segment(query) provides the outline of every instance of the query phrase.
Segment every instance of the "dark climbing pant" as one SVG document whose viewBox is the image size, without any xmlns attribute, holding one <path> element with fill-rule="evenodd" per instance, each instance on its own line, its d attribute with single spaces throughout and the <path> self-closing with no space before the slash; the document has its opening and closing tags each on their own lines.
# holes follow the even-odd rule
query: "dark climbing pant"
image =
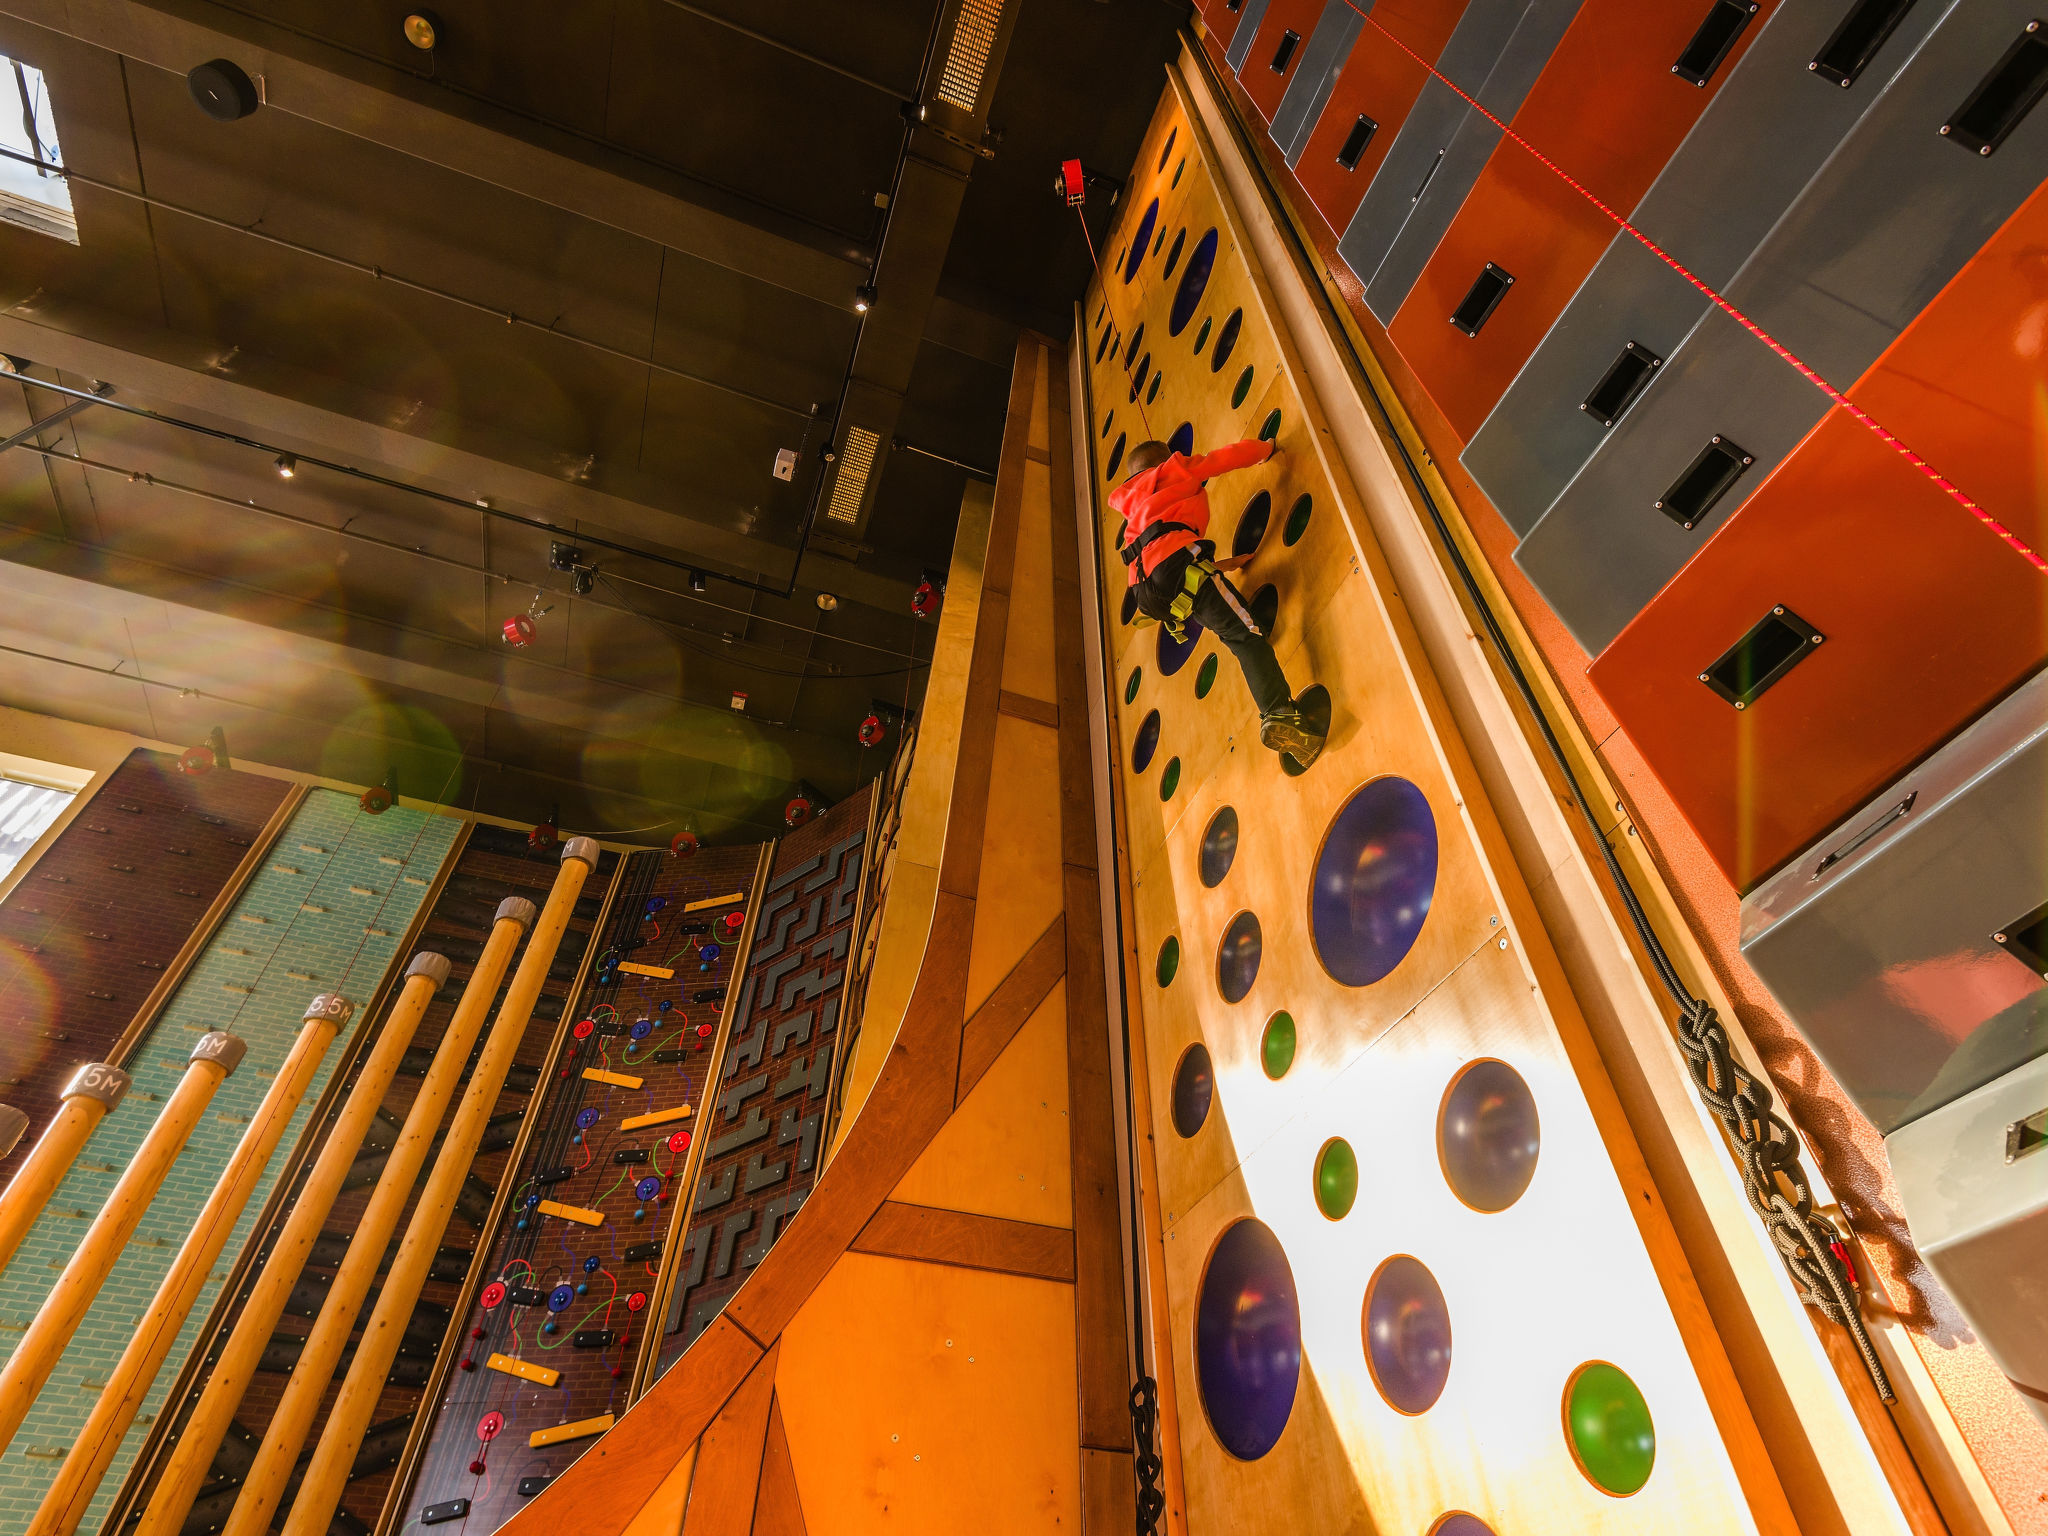
<svg viewBox="0 0 2048 1536">
<path fill-rule="evenodd" d="M 1291 702 L 1292 692 L 1268 640 L 1250 626 L 1248 603 L 1226 576 L 1219 575 L 1206 580 L 1194 594 L 1191 618 L 1216 636 L 1235 656 L 1262 717 Z M 1137 588 L 1139 610 L 1163 623 L 1174 598 L 1183 590 L 1190 553 L 1178 552 L 1164 562 Z"/>
</svg>

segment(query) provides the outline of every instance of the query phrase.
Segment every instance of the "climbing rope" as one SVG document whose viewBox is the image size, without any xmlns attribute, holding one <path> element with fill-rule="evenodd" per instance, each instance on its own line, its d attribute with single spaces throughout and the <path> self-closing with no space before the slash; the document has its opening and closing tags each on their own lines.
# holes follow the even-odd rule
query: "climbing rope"
<svg viewBox="0 0 2048 1536">
<path fill-rule="evenodd" d="M 1111 326 L 1116 352 L 1120 353 L 1124 344 L 1125 334 L 1111 295 L 1110 285 L 1104 273 L 1086 221 L 1084 208 L 1077 204 L 1075 210 L 1103 297 L 1103 301 Z M 1136 409 L 1148 440 L 1153 436 L 1140 394 L 1146 379 L 1141 377 L 1132 379 L 1130 402 Z M 1134 360 L 1127 357 L 1121 360 L 1120 366 L 1128 378 L 1134 365 Z"/>
</svg>

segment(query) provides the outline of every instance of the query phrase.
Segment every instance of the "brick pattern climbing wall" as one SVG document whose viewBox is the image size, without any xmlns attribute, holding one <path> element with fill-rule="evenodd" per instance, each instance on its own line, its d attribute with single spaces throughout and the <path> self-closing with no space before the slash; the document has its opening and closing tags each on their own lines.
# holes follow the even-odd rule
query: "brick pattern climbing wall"
<svg viewBox="0 0 2048 1536">
<path fill-rule="evenodd" d="M 115 770 L 0 905 L 0 1099 L 30 1116 L 30 1131 L 12 1156 L 0 1159 L 0 1185 L 10 1178 L 58 1108 L 61 1089 L 80 1063 L 105 1058 L 291 789 L 284 781 L 223 770 L 200 776 L 180 774 L 170 754 L 137 750 Z"/>
<path fill-rule="evenodd" d="M 855 917 L 865 863 L 871 786 L 780 842 L 756 915 L 753 945 L 738 1000 L 730 1010 L 721 1089 L 700 1130 L 710 1138 L 667 1316 L 660 1368 L 665 1371 L 717 1316 L 807 1197 L 817 1177 Z"/>
<path fill-rule="evenodd" d="M 220 1527 L 272 1416 L 360 1217 L 486 941 L 499 903 L 514 895 L 541 905 L 561 866 L 559 849 L 533 850 L 522 833 L 482 824 L 474 826 L 425 922 L 416 948 L 441 953 L 451 961 L 451 977 L 430 1005 L 278 1326 L 214 1465 L 215 1480 L 195 1503 L 187 1528 L 197 1536 Z M 594 928 L 619 857 L 606 851 L 584 888 L 467 1181 L 353 1469 L 338 1521 L 375 1525 L 488 1213 L 512 1142 L 537 1083 L 545 1052 L 588 960 Z M 132 1509 L 146 1503 L 152 1481 L 140 1473 L 122 1499 Z M 225 1338 L 239 1314 L 239 1302 L 220 1311 L 215 1336 Z M 347 1354 L 321 1408 L 321 1423 L 346 1370 Z M 195 1378 L 177 1412 L 188 1412 L 204 1384 Z M 409 1202 L 395 1230 L 402 1235 L 412 1214 Z"/>
<path fill-rule="evenodd" d="M 248 1042 L 248 1057 L 218 1092 L 0 1465 L 0 1531 L 25 1526 L 298 1033 L 304 1005 L 316 993 L 335 989 L 363 1001 L 378 987 L 460 827 L 451 818 L 400 808 L 369 817 L 352 795 L 314 789 L 272 847 L 232 911 L 127 1063 L 135 1083 L 123 1105 L 107 1119 L 0 1281 L 0 1355 L 9 1354 L 184 1071 L 191 1045 L 208 1030 L 228 1029 Z M 218 1295 L 218 1285 L 242 1248 L 342 1051 L 331 1046 L 303 1103 L 224 1251 L 220 1266 L 183 1331 L 81 1528 L 97 1529 Z"/>
</svg>

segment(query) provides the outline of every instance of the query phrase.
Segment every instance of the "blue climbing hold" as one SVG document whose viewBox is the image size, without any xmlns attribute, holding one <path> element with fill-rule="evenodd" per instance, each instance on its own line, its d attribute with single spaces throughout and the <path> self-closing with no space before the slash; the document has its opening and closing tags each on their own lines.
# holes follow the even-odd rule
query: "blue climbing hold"
<svg viewBox="0 0 2048 1536">
<path fill-rule="evenodd" d="M 595 1273 L 601 1266 L 599 1256 L 593 1254 L 585 1259 L 582 1266 L 586 1273 Z"/>
</svg>

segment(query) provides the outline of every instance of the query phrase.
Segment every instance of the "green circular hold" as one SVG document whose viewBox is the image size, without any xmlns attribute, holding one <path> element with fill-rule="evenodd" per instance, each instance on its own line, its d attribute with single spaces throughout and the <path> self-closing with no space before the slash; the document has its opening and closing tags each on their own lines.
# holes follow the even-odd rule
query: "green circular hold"
<svg viewBox="0 0 2048 1536">
<path fill-rule="evenodd" d="M 1218 672 L 1218 657 L 1213 653 L 1206 658 L 1198 672 L 1195 682 L 1195 694 L 1198 699 L 1205 698 L 1214 686 Z"/>
<path fill-rule="evenodd" d="M 1169 935 L 1161 946 L 1156 963 L 1155 972 L 1158 984 L 1163 988 L 1171 983 L 1177 971 L 1180 955 L 1177 937 Z"/>
<path fill-rule="evenodd" d="M 1177 789 L 1181 768 L 1179 757 L 1172 757 L 1163 770 L 1159 789 L 1160 799 L 1164 801 L 1169 800 Z"/>
<path fill-rule="evenodd" d="M 1596 1361 L 1579 1367 L 1566 1387 L 1564 1410 L 1567 1437 L 1579 1468 L 1595 1486 L 1612 1495 L 1624 1498 L 1639 1491 L 1648 1482 L 1655 1460 L 1655 1432 L 1649 1408 L 1639 1389 L 1627 1374 L 1609 1363 Z"/>
<path fill-rule="evenodd" d="M 1337 1220 L 1347 1215 L 1355 1202 L 1358 1180 L 1358 1167 L 1355 1153 L 1343 1138 L 1333 1138 L 1320 1150 L 1315 1167 L 1315 1198 L 1320 1211 L 1329 1219 Z"/>
<path fill-rule="evenodd" d="M 1313 506 L 1311 494 L 1303 493 L 1293 504 L 1283 528 L 1283 544 L 1290 547 L 1297 543 L 1304 535 L 1312 514 Z"/>
<path fill-rule="evenodd" d="M 1185 168 L 1186 162 L 1184 157 L 1176 166 L 1170 184 L 1170 189 L 1177 187 L 1179 181 Z"/>
<path fill-rule="evenodd" d="M 1269 1079 L 1276 1081 L 1283 1077 L 1292 1065 L 1297 1046 L 1297 1028 L 1291 1014 L 1283 1010 L 1274 1013 L 1266 1025 L 1261 1042 L 1262 1067 Z"/>
<path fill-rule="evenodd" d="M 1134 668 L 1129 677 L 1124 692 L 1124 697 L 1127 705 L 1134 702 L 1142 682 L 1142 668 Z"/>
<path fill-rule="evenodd" d="M 1282 417 L 1280 409 L 1276 408 L 1269 413 L 1261 427 L 1258 436 L 1261 441 L 1276 441 L 1281 424 Z"/>
<path fill-rule="evenodd" d="M 1163 369 L 1154 372 L 1146 397 L 1146 403 L 1151 404 L 1156 400 L 1163 378 Z"/>
<path fill-rule="evenodd" d="M 1199 356 L 1205 348 L 1210 335 L 1211 327 L 1211 321 L 1210 317 L 1205 317 L 1198 331 L 1194 345 L 1194 353 Z"/>
<path fill-rule="evenodd" d="M 1233 408 L 1240 407 L 1249 393 L 1254 375 L 1254 369 L 1248 365 L 1240 375 L 1233 390 L 1231 404 Z"/>
</svg>

